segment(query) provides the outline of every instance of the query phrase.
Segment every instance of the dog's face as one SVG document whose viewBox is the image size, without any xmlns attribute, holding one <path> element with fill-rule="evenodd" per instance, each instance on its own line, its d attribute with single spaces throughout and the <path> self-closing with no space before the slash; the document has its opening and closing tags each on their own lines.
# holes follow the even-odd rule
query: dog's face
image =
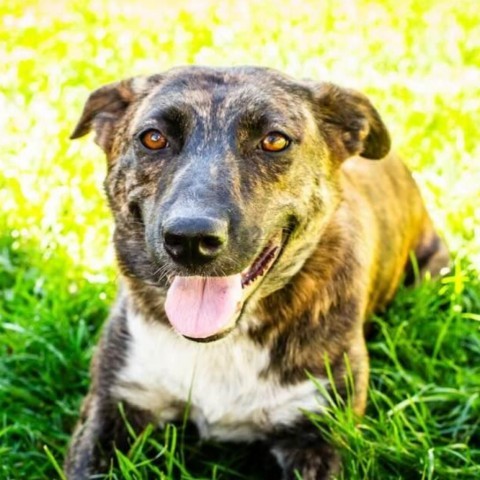
<svg viewBox="0 0 480 480">
<path fill-rule="evenodd" d="M 270 69 L 248 67 L 227 69 L 184 67 L 149 77 L 131 79 L 103 87 L 90 96 L 73 138 L 85 135 L 92 127 L 96 132 L 96 140 L 108 156 L 108 173 L 105 186 L 116 224 L 115 242 L 120 268 L 125 275 L 168 290 L 165 307 L 168 318 L 179 334 L 196 339 L 211 339 L 220 337 L 232 328 L 250 303 L 285 285 L 312 252 L 325 225 L 338 202 L 338 169 L 343 160 L 355 154 L 374 159 L 383 157 L 389 150 L 388 134 L 376 111 L 363 95 L 327 84 L 299 82 Z"/>
</svg>

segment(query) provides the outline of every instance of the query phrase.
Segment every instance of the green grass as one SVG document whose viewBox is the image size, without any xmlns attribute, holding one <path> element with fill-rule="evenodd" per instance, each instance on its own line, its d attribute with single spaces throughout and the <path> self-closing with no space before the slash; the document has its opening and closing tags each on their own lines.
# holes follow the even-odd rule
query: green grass
<svg viewBox="0 0 480 480">
<path fill-rule="evenodd" d="M 90 89 L 132 74 L 156 72 L 177 64 L 202 63 L 219 65 L 256 64 L 272 66 L 298 76 L 329 80 L 367 92 L 391 129 L 395 147 L 414 171 L 434 220 L 452 248 L 456 264 L 449 277 L 411 289 L 403 289 L 385 315 L 374 318 L 375 332 L 369 344 L 372 368 L 368 411 L 360 426 L 348 410 L 333 407 L 327 416 L 312 419 L 341 449 L 345 467 L 343 479 L 480 479 L 480 64 L 480 12 L 477 0 L 373 1 L 229 1 L 123 2 L 100 0 L 81 2 L 34 0 L 0 3 L 0 420 L 0 479 L 60 479 L 59 468 L 88 383 L 88 364 L 102 324 L 115 293 L 116 274 L 110 242 L 111 222 L 100 187 L 106 167 L 100 150 L 90 141 L 69 142 L 68 138 Z M 252 465 L 250 449 L 223 445 L 199 445 L 181 428 L 168 427 L 165 432 L 144 432 L 127 455 L 119 455 L 120 470 L 112 471 L 108 479 L 201 479 L 262 478 L 261 466 Z"/>
</svg>

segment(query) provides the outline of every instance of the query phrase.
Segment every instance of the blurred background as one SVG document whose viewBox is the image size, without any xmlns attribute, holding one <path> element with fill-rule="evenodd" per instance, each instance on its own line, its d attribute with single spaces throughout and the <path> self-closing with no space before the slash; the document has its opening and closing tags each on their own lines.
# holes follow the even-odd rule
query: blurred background
<svg viewBox="0 0 480 480">
<path fill-rule="evenodd" d="M 60 461 L 88 379 L 86 371 L 92 347 L 115 291 L 116 275 L 110 241 L 112 226 L 102 189 L 106 161 L 91 137 L 72 142 L 68 139 L 90 91 L 106 83 L 134 75 L 154 73 L 182 64 L 234 65 L 251 64 L 274 67 L 295 76 L 330 81 L 361 90 L 369 96 L 390 129 L 394 147 L 413 171 L 437 226 L 447 240 L 462 273 L 454 277 L 454 307 L 468 320 L 480 353 L 477 304 L 480 292 L 477 284 L 465 293 L 465 286 L 480 270 L 480 10 L 478 0 L 403 0 L 294 0 L 251 2 L 243 0 L 108 1 L 24 0 L 20 2 L 0 0 L 0 349 L 0 407 L 4 413 L 0 453 L 9 458 L 0 469 L 0 478 L 53 478 L 56 457 Z"/>
<path fill-rule="evenodd" d="M 70 143 L 68 138 L 89 92 L 105 83 L 138 74 L 158 72 L 175 65 L 190 64 L 228 65 L 253 64 L 275 67 L 296 76 L 332 81 L 367 92 L 391 129 L 394 147 L 415 172 L 437 224 L 456 251 L 467 251 L 474 262 L 479 266 L 479 245 L 472 245 L 480 227 L 479 193 L 480 179 L 480 34 L 478 1 L 455 2 L 449 0 L 397 1 L 340 0 L 263 2 L 196 0 L 120 2 L 100 0 L 90 1 L 38 1 L 3 2 L 0 30 L 0 83 L 1 215 L 19 238 L 35 237 L 44 247 L 58 242 L 79 262 L 94 270 L 103 271 L 109 221 L 100 190 L 104 171 L 103 155 L 90 139 Z"/>
</svg>

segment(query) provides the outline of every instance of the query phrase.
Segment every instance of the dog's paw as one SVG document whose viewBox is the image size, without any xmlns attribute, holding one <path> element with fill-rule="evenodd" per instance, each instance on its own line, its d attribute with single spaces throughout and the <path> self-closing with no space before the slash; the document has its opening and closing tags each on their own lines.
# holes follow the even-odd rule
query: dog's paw
<svg viewBox="0 0 480 480">
<path fill-rule="evenodd" d="M 274 448 L 272 452 L 281 466 L 283 471 L 283 480 L 296 480 L 300 479 L 307 480 L 333 480 L 335 475 L 340 471 L 340 461 L 338 453 L 328 445 L 322 445 L 317 447 L 300 449 L 292 448 Z"/>
</svg>

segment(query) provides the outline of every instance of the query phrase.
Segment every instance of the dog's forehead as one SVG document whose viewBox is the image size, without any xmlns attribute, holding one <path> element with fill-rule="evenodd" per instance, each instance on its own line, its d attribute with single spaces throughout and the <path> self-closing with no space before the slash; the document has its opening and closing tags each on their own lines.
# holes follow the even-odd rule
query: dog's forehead
<svg viewBox="0 0 480 480">
<path fill-rule="evenodd" d="M 210 116 L 214 115 L 218 118 L 227 117 L 254 109 L 258 111 L 269 111 L 279 114 L 283 113 L 290 116 L 303 111 L 305 107 L 303 100 L 309 99 L 309 90 L 305 85 L 275 70 L 261 67 L 214 68 L 202 67 L 183 67 L 170 70 L 163 75 L 159 84 L 154 86 L 147 97 L 143 99 L 142 113 L 141 117 L 148 116 L 158 111 L 172 107 L 188 107 L 203 116 Z"/>
</svg>

